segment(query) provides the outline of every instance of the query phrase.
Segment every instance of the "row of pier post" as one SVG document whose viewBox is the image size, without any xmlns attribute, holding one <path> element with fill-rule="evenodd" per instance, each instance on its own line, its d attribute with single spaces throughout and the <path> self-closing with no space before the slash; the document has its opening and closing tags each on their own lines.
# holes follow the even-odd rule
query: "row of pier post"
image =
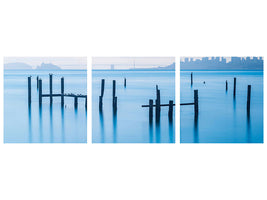
<svg viewBox="0 0 267 200">
<path fill-rule="evenodd" d="M 49 94 L 43 94 L 42 87 L 42 79 L 38 78 L 40 77 L 38 75 L 36 79 L 37 83 L 37 89 L 39 93 L 38 95 L 39 99 L 39 104 L 41 107 L 42 103 L 42 98 L 45 97 L 49 97 L 50 99 L 50 105 L 54 104 L 53 103 L 53 97 L 61 97 L 61 105 L 63 108 L 64 104 L 64 97 L 73 97 L 74 99 L 74 108 L 77 109 L 78 107 L 78 98 L 84 98 L 85 100 L 85 107 L 87 110 L 87 95 L 75 94 L 71 93 L 69 94 L 65 94 L 64 91 L 64 77 L 61 77 L 61 93 L 55 94 L 53 94 L 53 78 L 52 74 L 49 74 Z M 28 103 L 30 106 L 31 102 L 31 77 L 32 76 L 28 77 Z"/>
<path fill-rule="evenodd" d="M 113 85 L 112 90 L 112 103 L 113 111 L 116 112 L 117 110 L 117 99 L 118 99 L 116 95 L 116 80 L 113 80 L 112 85 Z M 105 83 L 105 79 L 102 79 L 101 82 L 101 95 L 99 97 L 99 109 L 102 113 L 103 107 L 103 99 L 104 93 Z M 126 78 L 124 78 L 124 87 L 126 87 Z"/>
</svg>

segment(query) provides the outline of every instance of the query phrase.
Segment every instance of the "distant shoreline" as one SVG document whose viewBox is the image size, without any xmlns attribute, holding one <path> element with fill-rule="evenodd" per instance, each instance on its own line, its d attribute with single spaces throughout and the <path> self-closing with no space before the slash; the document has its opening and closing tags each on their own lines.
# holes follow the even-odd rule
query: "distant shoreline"
<svg viewBox="0 0 267 200">
<path fill-rule="evenodd" d="M 210 71 L 219 72 L 230 71 L 234 71 L 232 72 L 236 71 L 240 72 L 244 71 L 243 72 L 255 71 L 259 72 L 263 72 L 265 70 L 239 70 L 235 69 L 231 70 L 227 69 L 222 70 L 224 69 L 221 69 L 217 70 L 219 69 L 213 70 L 208 69 L 206 70 L 207 69 L 203 70 L 194 70 L 196 69 L 190 70 L 183 70 L 185 69 L 179 71 L 189 71 L 187 72 L 196 71 Z"/>
<path fill-rule="evenodd" d="M 92 71 L 112 71 L 110 72 L 115 71 L 160 71 L 158 72 L 163 71 L 174 71 L 176 70 L 168 69 L 170 70 L 166 69 L 164 70 L 150 69 L 133 69 L 135 70 L 129 69 L 118 69 L 114 70 L 106 69 L 92 69 Z"/>
<path fill-rule="evenodd" d="M 54 70 L 56 69 L 52 70 L 54 69 L 46 69 L 48 70 L 40 69 L 4 69 L 4 71 L 60 71 L 58 72 L 63 71 L 87 71 L 87 69 L 60 69 Z"/>
</svg>

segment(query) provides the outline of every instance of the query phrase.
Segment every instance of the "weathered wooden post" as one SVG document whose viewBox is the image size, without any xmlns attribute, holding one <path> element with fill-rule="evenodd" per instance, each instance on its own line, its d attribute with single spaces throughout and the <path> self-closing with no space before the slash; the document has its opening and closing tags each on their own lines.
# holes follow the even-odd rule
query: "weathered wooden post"
<svg viewBox="0 0 267 200">
<path fill-rule="evenodd" d="M 160 120 L 160 106 L 159 99 L 156 99 L 156 104 L 155 111 L 156 115 L 155 113 L 156 117 L 154 118 L 156 118 L 156 122 L 157 124 Z"/>
<path fill-rule="evenodd" d="M 226 91 L 228 91 L 228 83 L 226 79 Z"/>
<path fill-rule="evenodd" d="M 250 107 L 251 93 L 251 85 L 248 85 L 247 96 L 247 112 L 250 113 Z"/>
<path fill-rule="evenodd" d="M 102 111 L 103 103 L 103 97 L 101 96 L 99 96 L 99 110 Z"/>
<path fill-rule="evenodd" d="M 156 92 L 158 89 L 158 85 L 156 85 Z"/>
<path fill-rule="evenodd" d="M 235 99 L 236 95 L 236 77 L 234 77 L 234 85 L 233 96 Z"/>
<path fill-rule="evenodd" d="M 54 103 L 53 102 L 52 91 L 52 74 L 49 74 L 49 81 L 50 95 L 50 104 Z"/>
<path fill-rule="evenodd" d="M 28 79 L 28 103 L 30 106 L 31 102 L 31 76 L 29 76 Z"/>
<path fill-rule="evenodd" d="M 64 104 L 64 77 L 62 77 L 61 80 L 61 105 L 63 108 Z"/>
<path fill-rule="evenodd" d="M 42 81 L 43 80 L 39 79 L 39 106 L 43 105 L 42 104 Z"/>
<path fill-rule="evenodd" d="M 160 96 L 160 90 L 157 90 L 157 94 L 155 95 L 157 95 L 157 99 L 159 104 L 161 103 Z"/>
<path fill-rule="evenodd" d="M 113 110 L 116 111 L 117 109 L 117 104 L 116 89 L 116 82 L 117 81 L 113 80 Z"/>
<path fill-rule="evenodd" d="M 74 100 L 74 108 L 77 109 L 78 107 L 78 97 L 79 96 L 75 95 Z"/>
<path fill-rule="evenodd" d="M 194 90 L 194 109 L 195 115 L 198 115 L 198 90 Z"/>
<path fill-rule="evenodd" d="M 116 95 L 116 80 L 113 80 L 113 100 Z"/>
<path fill-rule="evenodd" d="M 103 98 L 104 93 L 105 81 L 105 79 L 102 79 L 101 82 L 101 95 Z"/>
<path fill-rule="evenodd" d="M 124 78 L 124 87 L 126 87 L 126 78 Z"/>
<path fill-rule="evenodd" d="M 153 119 L 153 101 L 151 98 L 149 101 L 149 123 L 152 123 Z"/>
<path fill-rule="evenodd" d="M 172 121 L 173 119 L 173 102 L 171 99 L 169 102 L 169 110 L 168 114 L 169 118 L 169 121 Z"/>
<path fill-rule="evenodd" d="M 36 79 L 37 81 L 37 90 L 38 90 L 39 78 L 39 77 L 38 75 Z"/>
<path fill-rule="evenodd" d="M 191 87 L 193 84 L 193 73 L 191 71 Z"/>
<path fill-rule="evenodd" d="M 87 95 L 85 98 L 85 107 L 87 110 Z"/>
</svg>

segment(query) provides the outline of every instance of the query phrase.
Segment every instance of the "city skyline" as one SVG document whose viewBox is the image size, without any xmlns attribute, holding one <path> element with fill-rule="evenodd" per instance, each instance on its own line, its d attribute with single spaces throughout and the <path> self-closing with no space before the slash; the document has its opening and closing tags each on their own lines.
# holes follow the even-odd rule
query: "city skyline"
<svg viewBox="0 0 267 200">
<path fill-rule="evenodd" d="M 200 69 L 219 70 L 263 70 L 263 57 L 252 57 L 246 56 L 248 57 L 182 57 L 180 62 L 181 70 L 190 70 L 194 69 L 196 70 Z"/>
</svg>

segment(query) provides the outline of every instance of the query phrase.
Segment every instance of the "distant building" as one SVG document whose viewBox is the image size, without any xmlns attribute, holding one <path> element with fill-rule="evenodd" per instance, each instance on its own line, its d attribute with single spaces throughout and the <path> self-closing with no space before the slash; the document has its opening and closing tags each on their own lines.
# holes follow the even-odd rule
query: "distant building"
<svg viewBox="0 0 267 200">
<path fill-rule="evenodd" d="M 111 70 L 114 70 L 114 64 L 111 64 Z"/>
</svg>

